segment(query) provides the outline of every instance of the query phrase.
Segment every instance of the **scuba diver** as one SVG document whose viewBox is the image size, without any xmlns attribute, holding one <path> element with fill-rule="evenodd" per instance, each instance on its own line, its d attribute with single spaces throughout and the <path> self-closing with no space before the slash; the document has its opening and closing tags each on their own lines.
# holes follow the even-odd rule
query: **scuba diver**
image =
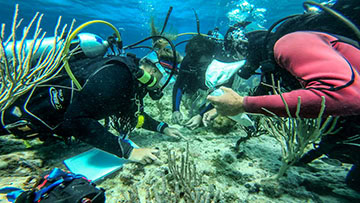
<svg viewBox="0 0 360 203">
<path fill-rule="evenodd" d="M 207 34 L 208 35 L 210 36 L 210 39 L 212 39 L 216 42 L 222 44 L 224 40 L 224 36 L 220 33 L 220 31 L 218 27 L 216 27 L 212 30 L 209 30 Z"/>
<path fill-rule="evenodd" d="M 197 33 L 189 33 L 190 34 L 196 34 L 193 38 L 178 43 L 176 46 L 184 42 L 188 42 L 185 48 L 185 56 L 182 61 L 173 89 L 172 96 L 172 122 L 178 124 L 183 124 L 183 115 L 180 111 L 180 107 L 183 94 L 189 95 L 190 110 L 189 114 L 191 118 L 184 124 L 191 129 L 194 129 L 200 126 L 203 122 L 203 114 L 213 108 L 212 104 L 207 104 L 206 97 L 217 85 L 233 86 L 232 84 L 236 75 L 233 70 L 238 70 L 243 65 L 243 61 L 229 57 L 224 51 L 224 46 L 223 39 L 207 35 L 200 33 L 200 22 L 195 10 L 194 9 L 195 18 L 196 16 Z M 245 117 L 246 121 L 250 120 L 246 115 Z M 215 28 L 214 32 L 218 32 L 219 30 Z M 184 33 L 177 36 L 188 34 Z"/>
<path fill-rule="evenodd" d="M 242 22 L 238 22 L 231 26 L 230 27 L 227 31 L 224 38 L 224 49 L 228 56 L 229 57 L 233 58 L 235 60 L 243 59 L 245 54 L 235 50 L 244 50 L 247 44 L 247 39 L 245 33 L 245 27 L 251 23 L 250 21 L 240 21 Z"/>
<path fill-rule="evenodd" d="M 212 103 L 219 114 L 231 116 L 242 112 L 257 113 L 269 115 L 264 108 L 279 116 L 287 117 L 286 106 L 279 95 L 267 95 L 271 92 L 271 87 L 272 81 L 280 81 L 282 95 L 288 105 L 291 115 L 294 116 L 298 102 L 298 97 L 301 96 L 301 106 L 300 117 L 307 118 L 316 118 L 319 114 L 321 103 L 321 96 L 325 97 L 326 106 L 324 116 L 330 115 L 339 117 L 335 133 L 323 137 L 318 145 L 299 160 L 299 164 L 307 164 L 324 154 L 331 158 L 353 165 L 346 178 L 345 182 L 351 188 L 360 192 L 360 137 L 359 133 L 360 123 L 360 81 L 359 77 L 360 65 L 360 32 L 358 28 L 360 24 L 360 19 L 356 9 L 360 7 L 360 2 L 356 0 L 349 1 L 339 0 L 330 8 L 317 3 L 308 1 L 303 4 L 306 9 L 310 4 L 321 8 L 323 12 L 307 12 L 303 14 L 290 16 L 277 22 L 267 31 L 255 31 L 246 34 L 248 40 L 244 46 L 235 45 L 234 50 L 246 55 L 247 62 L 244 67 L 240 70 L 239 75 L 246 79 L 255 74 L 261 74 L 262 83 L 258 86 L 253 95 L 242 97 L 229 88 L 221 88 L 225 93 L 221 96 L 209 96 L 208 98 Z M 209 112 L 206 116 L 206 122 L 210 122 L 211 118 L 215 116 L 214 112 Z M 275 32 L 271 31 L 282 22 Z M 261 73 L 255 71 L 260 67 Z"/>
<path fill-rule="evenodd" d="M 177 130 L 168 126 L 168 124 L 154 120 L 144 112 L 143 98 L 149 93 L 150 97 L 154 99 L 160 99 L 162 90 L 166 85 L 171 74 L 168 74 L 168 66 L 163 66 L 159 61 L 160 56 L 154 51 L 140 59 L 130 54 L 125 55 L 119 54 L 124 49 L 118 46 L 122 43 L 112 43 L 114 36 L 106 41 L 93 34 L 81 33 L 71 46 L 78 48 L 82 51 L 74 52 L 68 62 L 78 83 L 82 85 L 82 90 L 75 89 L 73 80 L 63 69 L 57 77 L 44 84 L 40 84 L 24 95 L 20 97 L 8 108 L 2 112 L 2 127 L 0 131 L 1 135 L 13 134 L 22 139 L 38 138 L 44 141 L 56 138 L 68 141 L 74 138 L 120 157 L 144 164 L 158 160 L 156 154 L 159 150 L 147 148 L 134 148 L 126 138 L 134 128 L 142 128 L 174 137 L 182 137 L 181 133 Z M 109 118 L 109 124 L 117 131 L 118 135 L 111 133 L 106 126 L 101 125 L 98 121 Z M 105 55 L 109 47 L 114 53 Z M 113 51 L 116 44 L 118 52 Z M 45 43 L 39 48 L 49 45 Z"/>
<path fill-rule="evenodd" d="M 182 123 L 183 115 L 180 111 L 180 107 L 183 94 L 187 94 L 194 97 L 198 96 L 196 93 L 199 89 L 205 91 L 208 89 L 205 85 L 205 72 L 207 67 L 212 61 L 216 46 L 215 42 L 211 40 L 206 37 L 199 35 L 195 35 L 187 44 L 185 48 L 185 52 L 186 54 L 180 66 L 180 69 L 173 88 L 172 100 L 173 108 L 172 118 L 172 122 L 178 124 Z M 204 104 L 199 107 L 191 106 L 191 111 L 196 115 L 191 115 L 190 114 L 191 118 L 185 125 L 191 128 L 196 128 L 201 124 L 202 114 L 209 110 L 209 107 Z M 202 98 L 205 100 L 205 97 Z"/>
<path fill-rule="evenodd" d="M 228 87 L 232 86 L 237 71 L 241 68 L 244 63 L 244 60 L 234 61 L 223 56 L 223 50 L 219 48 L 214 40 L 202 35 L 196 35 L 187 43 L 185 50 L 186 54 L 181 64 L 180 69 L 173 88 L 173 108 L 172 121 L 175 123 L 182 123 L 183 117 L 182 113 L 180 111 L 181 100 L 184 93 L 190 96 L 191 107 L 190 112 L 190 119 L 184 124 L 191 129 L 194 129 L 200 126 L 202 123 L 204 113 L 212 109 L 212 105 L 206 103 L 206 96 L 218 86 L 223 85 Z M 252 125 L 252 121 L 246 115 L 240 120 L 236 120 L 241 124 L 248 125 Z"/>
</svg>

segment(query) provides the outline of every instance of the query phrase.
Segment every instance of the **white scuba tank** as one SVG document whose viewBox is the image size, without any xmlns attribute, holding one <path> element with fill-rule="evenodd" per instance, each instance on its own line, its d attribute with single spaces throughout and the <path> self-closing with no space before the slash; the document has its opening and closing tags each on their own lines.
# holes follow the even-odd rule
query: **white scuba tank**
<svg viewBox="0 0 360 203">
<path fill-rule="evenodd" d="M 105 55 L 109 46 L 108 42 L 97 35 L 90 33 L 79 33 L 75 39 L 71 41 L 72 47 L 76 46 L 78 44 L 85 56 L 91 58 Z M 39 46 L 38 51 L 34 54 L 33 59 L 36 60 L 45 52 L 44 55 L 48 53 L 52 49 L 54 45 L 54 37 L 48 37 L 41 40 L 37 38 L 34 48 Z M 13 42 L 9 42 L 5 49 L 6 55 L 9 59 L 13 57 Z M 26 40 L 23 45 L 27 53 L 31 47 L 32 39 Z M 20 41 L 16 41 L 16 49 L 18 50 L 20 47 Z M 60 46 L 58 43 L 56 46 Z"/>
</svg>

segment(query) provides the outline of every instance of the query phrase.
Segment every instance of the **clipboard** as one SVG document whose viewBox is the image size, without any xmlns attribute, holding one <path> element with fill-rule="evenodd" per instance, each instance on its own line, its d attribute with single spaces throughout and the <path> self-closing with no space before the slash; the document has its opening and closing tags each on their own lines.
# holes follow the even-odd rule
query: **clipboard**
<svg viewBox="0 0 360 203">
<path fill-rule="evenodd" d="M 93 148 L 85 152 L 79 154 L 63 161 L 64 164 L 72 173 L 84 175 L 85 177 L 93 182 L 96 182 L 103 179 L 107 176 L 122 168 L 123 165 L 130 161 L 126 159 L 117 157 L 117 156 L 97 148 Z M 138 146 L 129 140 L 127 140 L 134 148 L 139 148 Z"/>
</svg>

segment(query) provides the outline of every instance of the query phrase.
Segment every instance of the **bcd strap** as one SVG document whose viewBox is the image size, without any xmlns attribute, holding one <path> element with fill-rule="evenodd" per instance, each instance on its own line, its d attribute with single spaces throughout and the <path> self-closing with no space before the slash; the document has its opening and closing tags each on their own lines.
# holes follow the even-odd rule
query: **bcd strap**
<svg viewBox="0 0 360 203">
<path fill-rule="evenodd" d="M 82 175 L 70 173 L 57 168 L 54 168 L 50 173 L 44 174 L 39 182 L 32 190 L 23 192 L 16 198 L 15 203 L 32 203 L 36 202 L 43 203 L 63 203 L 80 202 L 85 201 L 93 203 L 105 203 L 105 196 L 103 188 L 97 188 L 95 184 L 92 183 Z"/>
<path fill-rule="evenodd" d="M 339 35 L 331 34 L 333 36 L 339 39 L 335 41 L 331 41 L 333 42 L 331 43 L 340 42 L 346 43 L 355 47 L 358 49 L 360 49 L 360 44 L 359 42 L 347 37 Z"/>
<path fill-rule="evenodd" d="M 72 174 L 73 173 L 67 173 L 58 168 L 54 168 L 50 173 L 50 174 L 45 176 L 44 178 L 45 180 L 36 188 L 41 189 L 37 192 L 35 192 L 35 200 L 33 201 L 39 201 L 43 196 L 43 195 L 47 193 L 55 187 L 59 185 L 64 182 L 70 182 L 75 179 L 79 178 L 83 178 L 87 180 L 84 176 Z M 45 187 L 43 187 L 47 184 L 45 183 L 54 181 L 55 179 L 56 181 L 49 185 Z"/>
<path fill-rule="evenodd" d="M 24 192 L 22 189 L 14 187 L 2 187 L 4 188 L 0 188 L 0 194 L 6 194 L 6 197 L 9 202 L 14 202 L 17 198 L 18 197 Z"/>
</svg>

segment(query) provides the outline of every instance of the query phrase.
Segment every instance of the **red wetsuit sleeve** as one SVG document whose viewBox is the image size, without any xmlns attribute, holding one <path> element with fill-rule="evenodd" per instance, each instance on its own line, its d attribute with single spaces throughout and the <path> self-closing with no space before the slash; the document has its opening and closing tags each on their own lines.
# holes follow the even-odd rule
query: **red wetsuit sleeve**
<svg viewBox="0 0 360 203">
<path fill-rule="evenodd" d="M 275 59 L 280 66 L 286 69 L 293 75 L 299 79 L 304 88 L 282 94 L 289 107 L 291 114 L 295 114 L 299 95 L 301 99 L 301 108 L 300 115 L 304 117 L 317 117 L 321 106 L 321 96 L 325 96 L 326 104 L 325 115 L 333 115 L 337 116 L 354 115 L 360 113 L 360 84 L 358 72 L 360 68 L 360 51 L 356 48 L 348 44 L 340 42 L 332 43 L 336 38 L 328 34 L 316 32 L 296 32 L 286 35 L 278 40 L 274 47 L 274 53 Z M 244 98 L 244 107 L 246 112 L 253 113 L 261 113 L 266 114 L 262 107 L 280 116 L 287 116 L 284 104 L 279 95 L 268 95 L 266 96 L 249 96 Z M 340 87 L 350 82 L 354 75 L 354 82 L 348 86 L 334 91 L 327 90 L 332 87 Z"/>
</svg>

